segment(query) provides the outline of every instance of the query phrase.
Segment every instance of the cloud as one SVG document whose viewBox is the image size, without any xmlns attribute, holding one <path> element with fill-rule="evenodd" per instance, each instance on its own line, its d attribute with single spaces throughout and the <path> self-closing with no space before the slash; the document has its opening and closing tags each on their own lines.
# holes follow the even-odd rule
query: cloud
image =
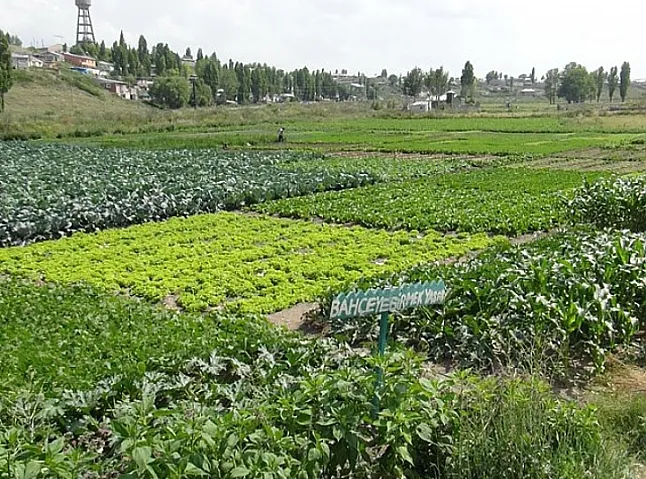
<svg viewBox="0 0 646 479">
<path fill-rule="evenodd" d="M 182 51 L 189 45 L 194 51 L 200 46 L 208 53 L 215 51 L 222 58 L 250 62 L 259 61 L 290 69 L 306 65 L 311 68 L 346 69 L 373 74 L 385 68 L 393 72 L 404 72 L 417 65 L 425 69 L 442 64 L 458 76 L 465 61 L 471 60 L 480 76 L 493 69 L 516 75 L 536 68 L 539 73 L 575 60 L 593 69 L 601 65 L 609 66 L 632 60 L 634 76 L 646 77 L 646 66 L 638 63 L 642 56 L 641 19 L 646 17 L 646 5 L 640 0 L 617 0 L 611 3 L 599 0 L 544 0 L 534 3 L 505 0 L 312 0 L 186 0 L 179 2 L 164 0 L 93 0 L 92 12 L 96 35 L 110 45 L 123 29 L 127 40 L 134 44 L 140 34 L 144 34 L 150 44 L 167 43 L 175 50 Z M 57 35 L 63 35 L 68 43 L 74 43 L 76 10 L 72 0 L 3 0 L 1 27 L 19 34 L 26 43 L 54 43 Z"/>
</svg>

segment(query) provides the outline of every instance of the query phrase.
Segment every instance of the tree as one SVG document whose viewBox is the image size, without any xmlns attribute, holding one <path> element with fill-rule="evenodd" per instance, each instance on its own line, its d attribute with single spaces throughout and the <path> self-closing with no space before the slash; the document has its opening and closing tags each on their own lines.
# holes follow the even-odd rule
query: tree
<svg viewBox="0 0 646 479">
<path fill-rule="evenodd" d="M 626 99 L 628 91 L 631 81 L 630 77 L 631 73 L 631 68 L 629 62 L 623 62 L 620 73 L 620 80 L 619 87 L 621 99 L 623 103 Z"/>
<path fill-rule="evenodd" d="M 418 96 L 421 92 L 424 82 L 424 76 L 421 69 L 416 67 L 408 73 L 404 79 L 403 88 L 404 86 L 404 94 L 410 96 L 414 98 Z"/>
<path fill-rule="evenodd" d="M 559 88 L 559 69 L 551 69 L 546 73 L 544 81 L 545 83 L 545 93 L 551 105 L 556 103 L 557 96 Z"/>
<path fill-rule="evenodd" d="M 80 43 L 75 45 L 70 48 L 70 53 L 74 55 L 85 55 L 86 53 Z"/>
<path fill-rule="evenodd" d="M 186 50 L 185 55 L 186 58 L 192 59 L 192 52 L 190 47 L 189 46 Z"/>
<path fill-rule="evenodd" d="M 463 70 L 461 78 L 462 96 L 466 98 L 468 102 L 472 102 L 475 94 L 475 86 L 476 78 L 475 80 L 474 70 L 473 66 L 470 61 L 467 61 Z"/>
<path fill-rule="evenodd" d="M 11 35 L 8 31 L 5 35 L 9 46 L 11 46 L 22 47 L 23 43 L 21 39 L 16 35 Z"/>
<path fill-rule="evenodd" d="M 560 78 L 560 86 L 558 90 L 558 97 L 563 98 L 570 103 L 580 103 L 585 102 L 588 98 L 593 97 L 596 89 L 593 77 L 588 72 L 586 68 L 576 63 L 570 63 L 565 69 Z"/>
<path fill-rule="evenodd" d="M 388 82 L 391 87 L 394 88 L 399 84 L 399 78 L 397 75 L 393 74 L 391 74 L 388 78 Z"/>
<path fill-rule="evenodd" d="M 618 85 L 619 85 L 619 81 L 618 68 L 615 66 L 610 69 L 608 77 L 608 82 L 609 98 L 610 102 L 612 102 L 616 90 Z"/>
<path fill-rule="evenodd" d="M 119 46 L 121 47 L 126 46 L 125 38 L 124 37 L 123 31 L 120 32 Z"/>
<path fill-rule="evenodd" d="M 141 35 L 138 42 L 137 55 L 140 67 L 140 75 L 145 76 L 151 76 L 151 56 L 149 52 L 148 47 L 147 41 L 143 35 Z"/>
<path fill-rule="evenodd" d="M 204 56 L 202 48 L 199 48 L 197 54 L 196 60 L 199 61 L 204 59 Z"/>
<path fill-rule="evenodd" d="M 597 104 L 600 100 L 603 90 L 607 78 L 607 74 L 605 71 L 603 66 L 593 72 L 596 89 L 596 98 Z"/>
<path fill-rule="evenodd" d="M 194 107 L 196 102 L 198 107 L 206 107 L 211 105 L 213 100 L 213 95 L 210 86 L 205 83 L 202 79 L 198 78 L 195 83 L 195 99 L 191 91 L 191 95 L 189 105 Z"/>
<path fill-rule="evenodd" d="M 98 59 L 102 61 L 107 61 L 108 57 L 107 55 L 107 51 L 105 43 L 105 41 L 102 41 L 99 48 Z"/>
<path fill-rule="evenodd" d="M 9 91 L 13 84 L 12 71 L 13 70 L 12 66 L 11 53 L 9 47 L 9 43 L 5 35 L 4 35 L 0 29 L 0 112 L 4 112 L 5 106 L 5 94 Z"/>
<path fill-rule="evenodd" d="M 443 67 L 433 70 L 432 68 L 428 76 L 427 85 L 431 94 L 435 96 L 436 98 L 443 94 L 448 90 L 449 82 L 449 72 L 445 71 Z"/>
<path fill-rule="evenodd" d="M 264 69 L 260 67 L 253 69 L 251 76 L 251 89 L 253 97 L 253 102 L 257 103 L 263 98 L 267 95 L 268 89 L 267 82 L 267 78 Z"/>
<path fill-rule="evenodd" d="M 381 78 L 386 79 L 388 78 L 388 74 L 387 69 L 383 69 L 380 76 Z"/>
<path fill-rule="evenodd" d="M 191 94 L 189 84 L 184 78 L 178 77 L 158 77 L 150 89 L 150 95 L 154 102 L 162 106 L 174 109 L 182 108 L 187 105 Z"/>
<path fill-rule="evenodd" d="M 532 71 L 530 77 L 532 85 L 536 83 L 536 71 L 534 66 L 532 69 Z"/>
<path fill-rule="evenodd" d="M 489 84 L 494 80 L 498 79 L 498 73 L 495 71 L 490 71 L 486 76 L 486 83 Z"/>
<path fill-rule="evenodd" d="M 233 100 L 237 94 L 238 86 L 238 81 L 237 77 L 236 72 L 227 65 L 226 64 L 220 73 L 220 88 L 224 91 L 221 98 L 222 102 L 226 102 L 228 100 Z"/>
</svg>

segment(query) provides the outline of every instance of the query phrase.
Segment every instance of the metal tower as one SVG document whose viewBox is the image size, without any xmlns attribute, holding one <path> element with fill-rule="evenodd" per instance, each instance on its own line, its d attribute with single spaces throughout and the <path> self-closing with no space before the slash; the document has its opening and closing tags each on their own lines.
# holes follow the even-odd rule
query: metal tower
<svg viewBox="0 0 646 479">
<path fill-rule="evenodd" d="M 75 3 L 78 8 L 78 17 L 77 28 L 76 43 L 80 44 L 84 42 L 89 42 L 96 43 L 90 13 L 91 0 L 75 0 Z"/>
</svg>

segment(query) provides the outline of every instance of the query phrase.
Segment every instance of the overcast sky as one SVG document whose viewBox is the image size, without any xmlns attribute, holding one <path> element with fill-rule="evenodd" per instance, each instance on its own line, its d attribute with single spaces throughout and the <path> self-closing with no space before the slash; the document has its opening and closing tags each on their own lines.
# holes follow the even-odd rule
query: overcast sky
<svg viewBox="0 0 646 479">
<path fill-rule="evenodd" d="M 144 34 L 150 45 L 163 41 L 182 53 L 188 45 L 195 51 L 201 46 L 206 54 L 215 51 L 221 59 L 262 62 L 289 69 L 306 65 L 312 69 L 361 71 L 371 76 L 386 67 L 390 73 L 404 72 L 416 66 L 426 69 L 443 65 L 457 77 L 466 60 L 471 60 L 479 77 L 494 69 L 514 76 L 529 72 L 534 65 L 539 77 L 549 68 L 562 66 L 571 61 L 582 63 L 591 70 L 603 65 L 607 68 L 627 60 L 631 62 L 634 78 L 646 78 L 645 34 L 643 28 L 646 11 L 645 0 L 540 0 L 533 2 L 518 0 L 133 0 L 93 0 L 91 11 L 97 38 L 111 44 L 123 29 L 127 42 L 135 44 L 140 33 Z M 74 44 L 77 12 L 73 0 L 0 0 L 0 28 L 18 34 L 26 45 L 58 43 L 61 34 L 65 43 Z"/>
</svg>

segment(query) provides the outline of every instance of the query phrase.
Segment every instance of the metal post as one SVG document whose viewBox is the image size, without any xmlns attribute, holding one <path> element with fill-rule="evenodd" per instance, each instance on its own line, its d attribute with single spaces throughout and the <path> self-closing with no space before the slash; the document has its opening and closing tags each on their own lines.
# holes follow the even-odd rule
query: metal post
<svg viewBox="0 0 646 479">
<path fill-rule="evenodd" d="M 380 328 L 378 348 L 378 355 L 380 358 L 384 356 L 386 350 L 389 325 L 389 312 L 383 312 L 380 317 Z M 374 408 L 373 413 L 373 417 L 377 417 L 380 408 L 379 399 L 379 395 L 382 388 L 383 387 L 384 375 L 383 371 L 381 367 L 377 367 L 377 374 L 375 392 L 373 403 Z"/>
</svg>

